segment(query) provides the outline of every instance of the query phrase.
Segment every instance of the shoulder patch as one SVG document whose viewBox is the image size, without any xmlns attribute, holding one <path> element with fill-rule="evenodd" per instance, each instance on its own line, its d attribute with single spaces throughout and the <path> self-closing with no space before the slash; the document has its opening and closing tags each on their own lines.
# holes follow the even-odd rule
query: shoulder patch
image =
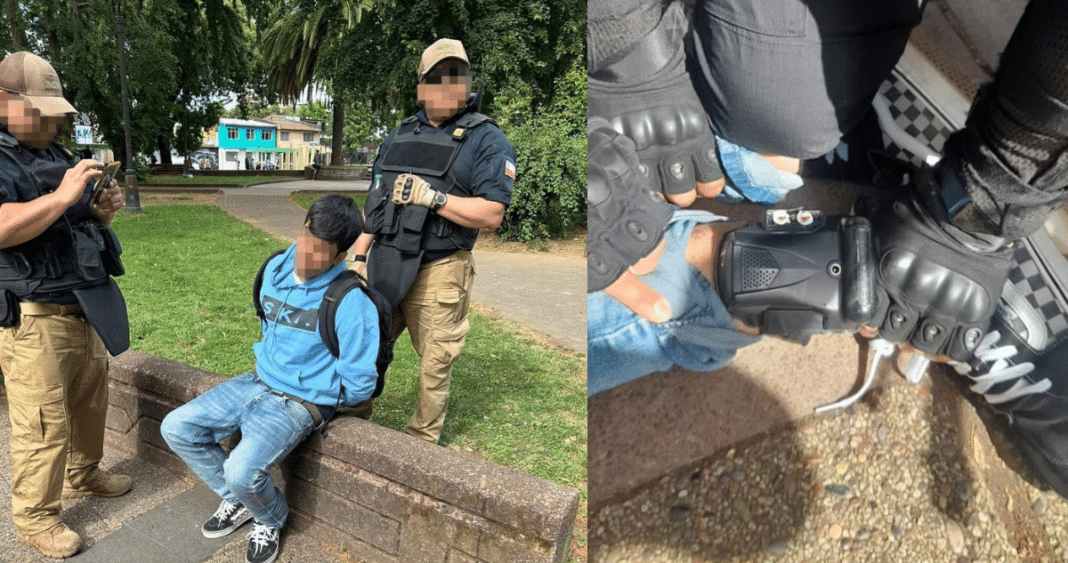
<svg viewBox="0 0 1068 563">
<path fill-rule="evenodd" d="M 505 163 L 504 174 L 514 181 L 516 180 L 516 168 L 514 163 L 510 160 L 506 160 Z"/>
</svg>

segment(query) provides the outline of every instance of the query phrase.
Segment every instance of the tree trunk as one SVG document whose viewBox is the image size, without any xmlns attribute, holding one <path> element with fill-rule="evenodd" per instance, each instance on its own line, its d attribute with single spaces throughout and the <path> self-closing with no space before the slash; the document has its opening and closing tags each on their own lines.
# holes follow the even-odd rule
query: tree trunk
<svg viewBox="0 0 1068 563">
<path fill-rule="evenodd" d="M 9 30 L 14 49 L 17 51 L 22 51 L 26 50 L 27 40 L 23 29 L 18 26 L 18 5 L 16 0 L 7 0 L 5 4 L 5 14 L 9 24 Z"/>
<path fill-rule="evenodd" d="M 171 152 L 170 149 L 162 135 L 157 136 L 157 148 L 160 154 L 160 164 L 165 164 L 169 165 L 172 164 Z"/>
<path fill-rule="evenodd" d="M 334 99 L 332 126 L 331 159 L 330 164 L 339 166 L 343 164 L 343 144 L 344 122 L 344 110 L 345 100 L 335 96 Z"/>
</svg>

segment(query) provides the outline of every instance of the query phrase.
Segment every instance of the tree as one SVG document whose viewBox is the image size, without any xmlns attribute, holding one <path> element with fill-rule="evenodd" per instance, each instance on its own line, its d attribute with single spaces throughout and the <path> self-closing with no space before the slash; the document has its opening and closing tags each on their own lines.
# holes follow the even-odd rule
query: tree
<svg viewBox="0 0 1068 563">
<path fill-rule="evenodd" d="M 306 0 L 282 3 L 277 22 L 264 36 L 263 52 L 267 73 L 267 88 L 286 102 L 296 99 L 307 86 L 315 80 L 329 79 L 332 74 L 330 65 L 321 65 L 320 56 L 338 47 L 338 38 L 343 31 L 350 30 L 361 20 L 363 12 L 373 7 L 373 0 L 332 0 L 325 2 L 313 2 Z M 344 91 L 335 89 L 332 123 L 332 147 L 331 164 L 342 165 L 345 98 Z"/>
<path fill-rule="evenodd" d="M 216 123 L 223 107 L 215 100 L 222 92 L 242 89 L 249 78 L 250 48 L 242 29 L 242 20 L 232 0 L 124 0 L 123 7 L 134 150 L 143 152 L 160 151 L 163 162 L 169 162 L 172 147 L 184 152 L 198 148 L 204 128 Z M 126 161 L 123 130 L 114 7 L 114 0 L 33 0 L 19 3 L 30 48 L 46 57 L 61 75 L 66 95 L 79 110 L 88 115 L 120 160 Z"/>
</svg>

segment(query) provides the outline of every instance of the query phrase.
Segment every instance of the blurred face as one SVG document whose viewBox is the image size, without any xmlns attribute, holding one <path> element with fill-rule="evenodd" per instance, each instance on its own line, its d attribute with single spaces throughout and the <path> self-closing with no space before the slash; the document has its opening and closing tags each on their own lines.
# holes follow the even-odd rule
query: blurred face
<svg viewBox="0 0 1068 563">
<path fill-rule="evenodd" d="M 467 65 L 458 60 L 446 60 L 432 68 L 423 78 L 417 87 L 418 101 L 422 103 L 431 122 L 438 124 L 450 118 L 458 112 L 466 105 L 468 97 L 471 91 L 471 82 Z"/>
<path fill-rule="evenodd" d="M 337 245 L 314 236 L 306 223 L 296 238 L 296 262 L 297 276 L 302 280 L 307 281 L 324 272 L 344 259 L 344 253 L 338 253 Z"/>
<path fill-rule="evenodd" d="M 22 143 L 35 148 L 45 148 L 56 135 L 59 130 L 61 123 L 69 119 L 67 116 L 42 116 L 39 110 L 31 108 L 27 102 L 20 97 L 6 93 L 0 97 L 0 114 L 9 131 Z"/>
</svg>

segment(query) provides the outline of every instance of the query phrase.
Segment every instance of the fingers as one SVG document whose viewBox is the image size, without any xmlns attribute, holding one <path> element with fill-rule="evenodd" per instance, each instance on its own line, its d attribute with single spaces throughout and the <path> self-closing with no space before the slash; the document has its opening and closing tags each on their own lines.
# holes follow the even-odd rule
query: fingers
<svg viewBox="0 0 1068 563">
<path fill-rule="evenodd" d="M 617 300 L 640 316 L 654 323 L 660 323 L 665 322 L 671 318 L 671 308 L 669 303 L 654 290 L 641 281 L 632 271 L 625 271 L 619 278 L 605 289 L 606 293 Z"/>
</svg>

